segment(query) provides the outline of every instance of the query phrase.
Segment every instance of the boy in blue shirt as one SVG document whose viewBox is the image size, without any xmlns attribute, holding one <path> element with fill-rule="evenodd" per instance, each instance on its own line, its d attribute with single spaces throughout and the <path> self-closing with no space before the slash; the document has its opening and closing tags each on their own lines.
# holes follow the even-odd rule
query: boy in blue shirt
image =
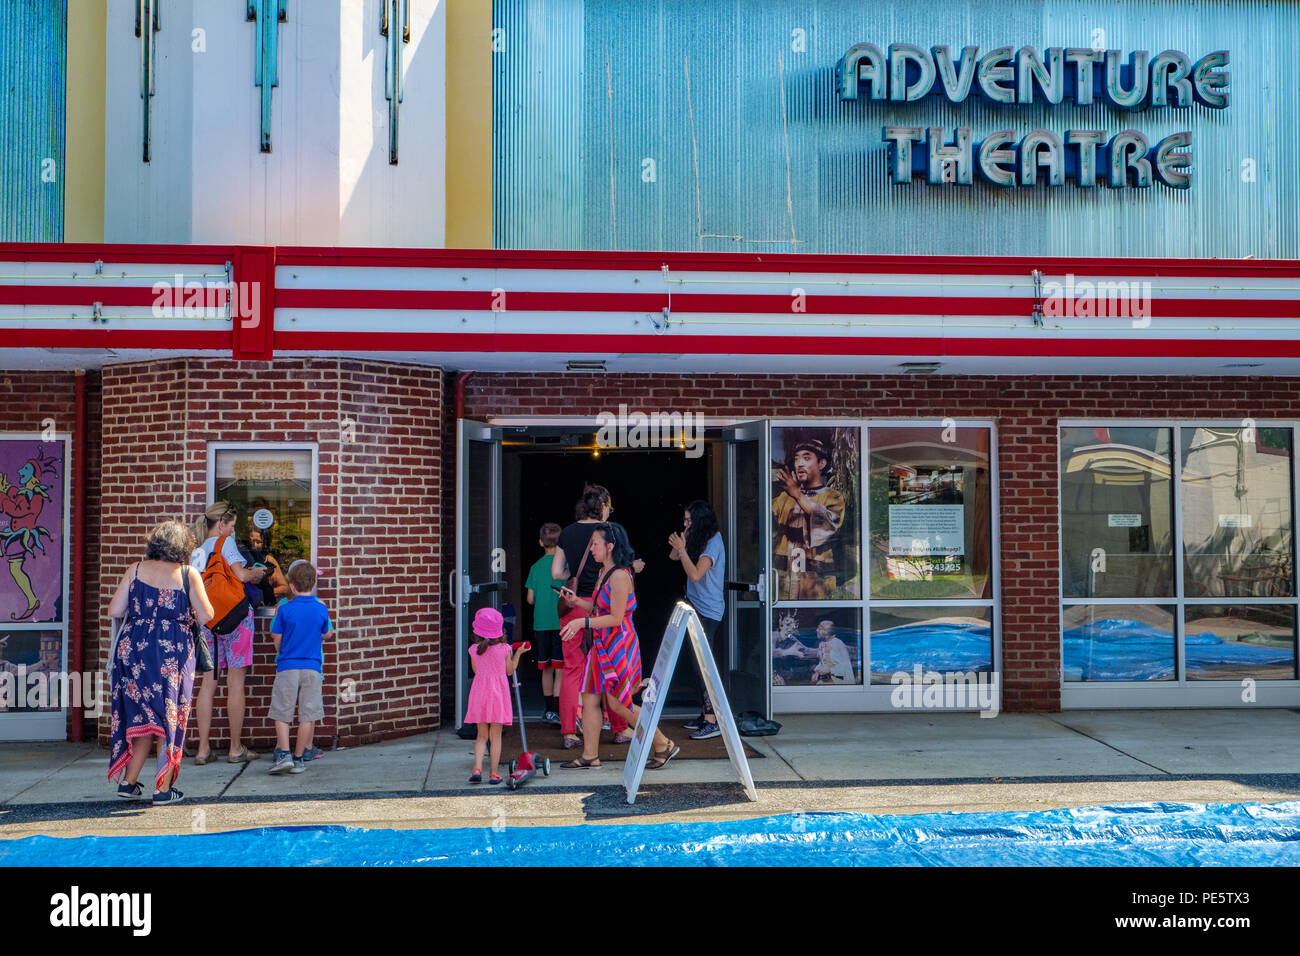
<svg viewBox="0 0 1300 956">
<path fill-rule="evenodd" d="M 311 750 L 315 722 L 324 719 L 322 692 L 323 635 L 332 629 L 327 608 L 314 594 L 318 574 L 308 561 L 295 561 L 286 575 L 290 590 L 290 599 L 279 607 L 270 628 L 272 640 L 277 651 L 276 672 L 269 715 L 275 723 L 277 743 L 269 773 L 303 773 L 307 769 L 303 753 Z M 294 751 L 289 750 L 289 726 L 294 717 L 295 701 L 300 721 Z"/>
</svg>

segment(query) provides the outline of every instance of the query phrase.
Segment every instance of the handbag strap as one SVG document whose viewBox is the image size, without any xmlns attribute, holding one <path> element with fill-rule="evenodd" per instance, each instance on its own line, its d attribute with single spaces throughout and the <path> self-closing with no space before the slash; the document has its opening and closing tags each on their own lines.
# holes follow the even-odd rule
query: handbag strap
<svg viewBox="0 0 1300 956">
<path fill-rule="evenodd" d="M 591 540 L 590 534 L 589 538 L 577 571 L 575 575 L 575 594 L 580 581 L 581 575 L 590 552 Z M 594 528 L 592 533 L 594 535 Z"/>
</svg>

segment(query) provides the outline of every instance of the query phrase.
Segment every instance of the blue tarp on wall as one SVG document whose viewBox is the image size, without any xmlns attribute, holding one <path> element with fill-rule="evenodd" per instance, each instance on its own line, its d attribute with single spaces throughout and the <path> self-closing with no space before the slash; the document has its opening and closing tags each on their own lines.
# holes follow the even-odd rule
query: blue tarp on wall
<svg viewBox="0 0 1300 956">
<path fill-rule="evenodd" d="M 1108 866 L 1300 866 L 1300 801 L 1274 804 L 1137 804 L 1026 812 L 945 813 L 912 815 L 794 814 L 731 822 L 484 829 L 374 830 L 338 826 L 266 828 L 206 835 L 56 838 L 40 836 L 0 842 L 0 866 L 113 866 L 256 865 L 389 866 L 545 866 L 549 865 L 816 866 Z"/>
</svg>

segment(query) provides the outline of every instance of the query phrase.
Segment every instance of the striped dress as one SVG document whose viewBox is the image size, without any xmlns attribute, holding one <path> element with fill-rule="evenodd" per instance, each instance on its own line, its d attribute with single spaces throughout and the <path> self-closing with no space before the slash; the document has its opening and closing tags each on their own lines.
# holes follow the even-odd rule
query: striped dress
<svg viewBox="0 0 1300 956">
<path fill-rule="evenodd" d="M 629 596 L 621 625 L 609 628 L 593 628 L 594 644 L 588 656 L 582 688 L 583 693 L 611 693 L 629 709 L 633 704 L 633 695 L 642 681 L 642 668 L 639 642 L 633 621 L 633 614 L 637 606 L 634 590 Z M 595 597 L 592 615 L 596 617 L 610 614 L 612 601 L 612 579 L 619 573 L 626 574 L 631 580 L 631 571 L 621 568 L 611 574 Z"/>
</svg>

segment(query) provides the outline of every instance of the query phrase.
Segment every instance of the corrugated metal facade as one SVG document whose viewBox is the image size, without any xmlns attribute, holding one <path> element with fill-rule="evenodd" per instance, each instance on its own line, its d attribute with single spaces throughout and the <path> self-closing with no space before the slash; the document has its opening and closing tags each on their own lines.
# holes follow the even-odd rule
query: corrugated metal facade
<svg viewBox="0 0 1300 956">
<path fill-rule="evenodd" d="M 762 252 L 1224 257 L 1300 257 L 1300 194 L 1294 162 L 1300 118 L 1300 86 L 1294 53 L 1300 34 L 1300 3 L 1157 0 L 1106 2 L 952 0 L 922 3 L 815 0 L 758 3 L 726 0 L 494 0 L 494 242 L 497 247 Z M 1181 50 L 1194 60 L 1217 49 L 1230 51 L 1231 97 L 1228 109 L 1155 109 L 1125 114 L 1101 104 L 995 106 L 973 95 L 957 105 L 933 96 L 915 104 L 840 99 L 835 88 L 836 67 L 847 48 L 858 42 L 951 46 L 956 57 L 964 46 L 1095 47 L 1146 51 Z M 1002 189 L 977 180 L 973 186 L 888 183 L 882 125 L 971 127 L 975 141 L 996 130 L 1069 129 L 1140 130 L 1153 144 L 1173 131 L 1192 131 L 1192 184 L 1190 190 L 1032 186 Z"/>
<path fill-rule="evenodd" d="M 64 160 L 66 80 L 66 0 L 4 0 L 0 5 L 0 241 L 62 242 L 64 219 Z"/>
</svg>

